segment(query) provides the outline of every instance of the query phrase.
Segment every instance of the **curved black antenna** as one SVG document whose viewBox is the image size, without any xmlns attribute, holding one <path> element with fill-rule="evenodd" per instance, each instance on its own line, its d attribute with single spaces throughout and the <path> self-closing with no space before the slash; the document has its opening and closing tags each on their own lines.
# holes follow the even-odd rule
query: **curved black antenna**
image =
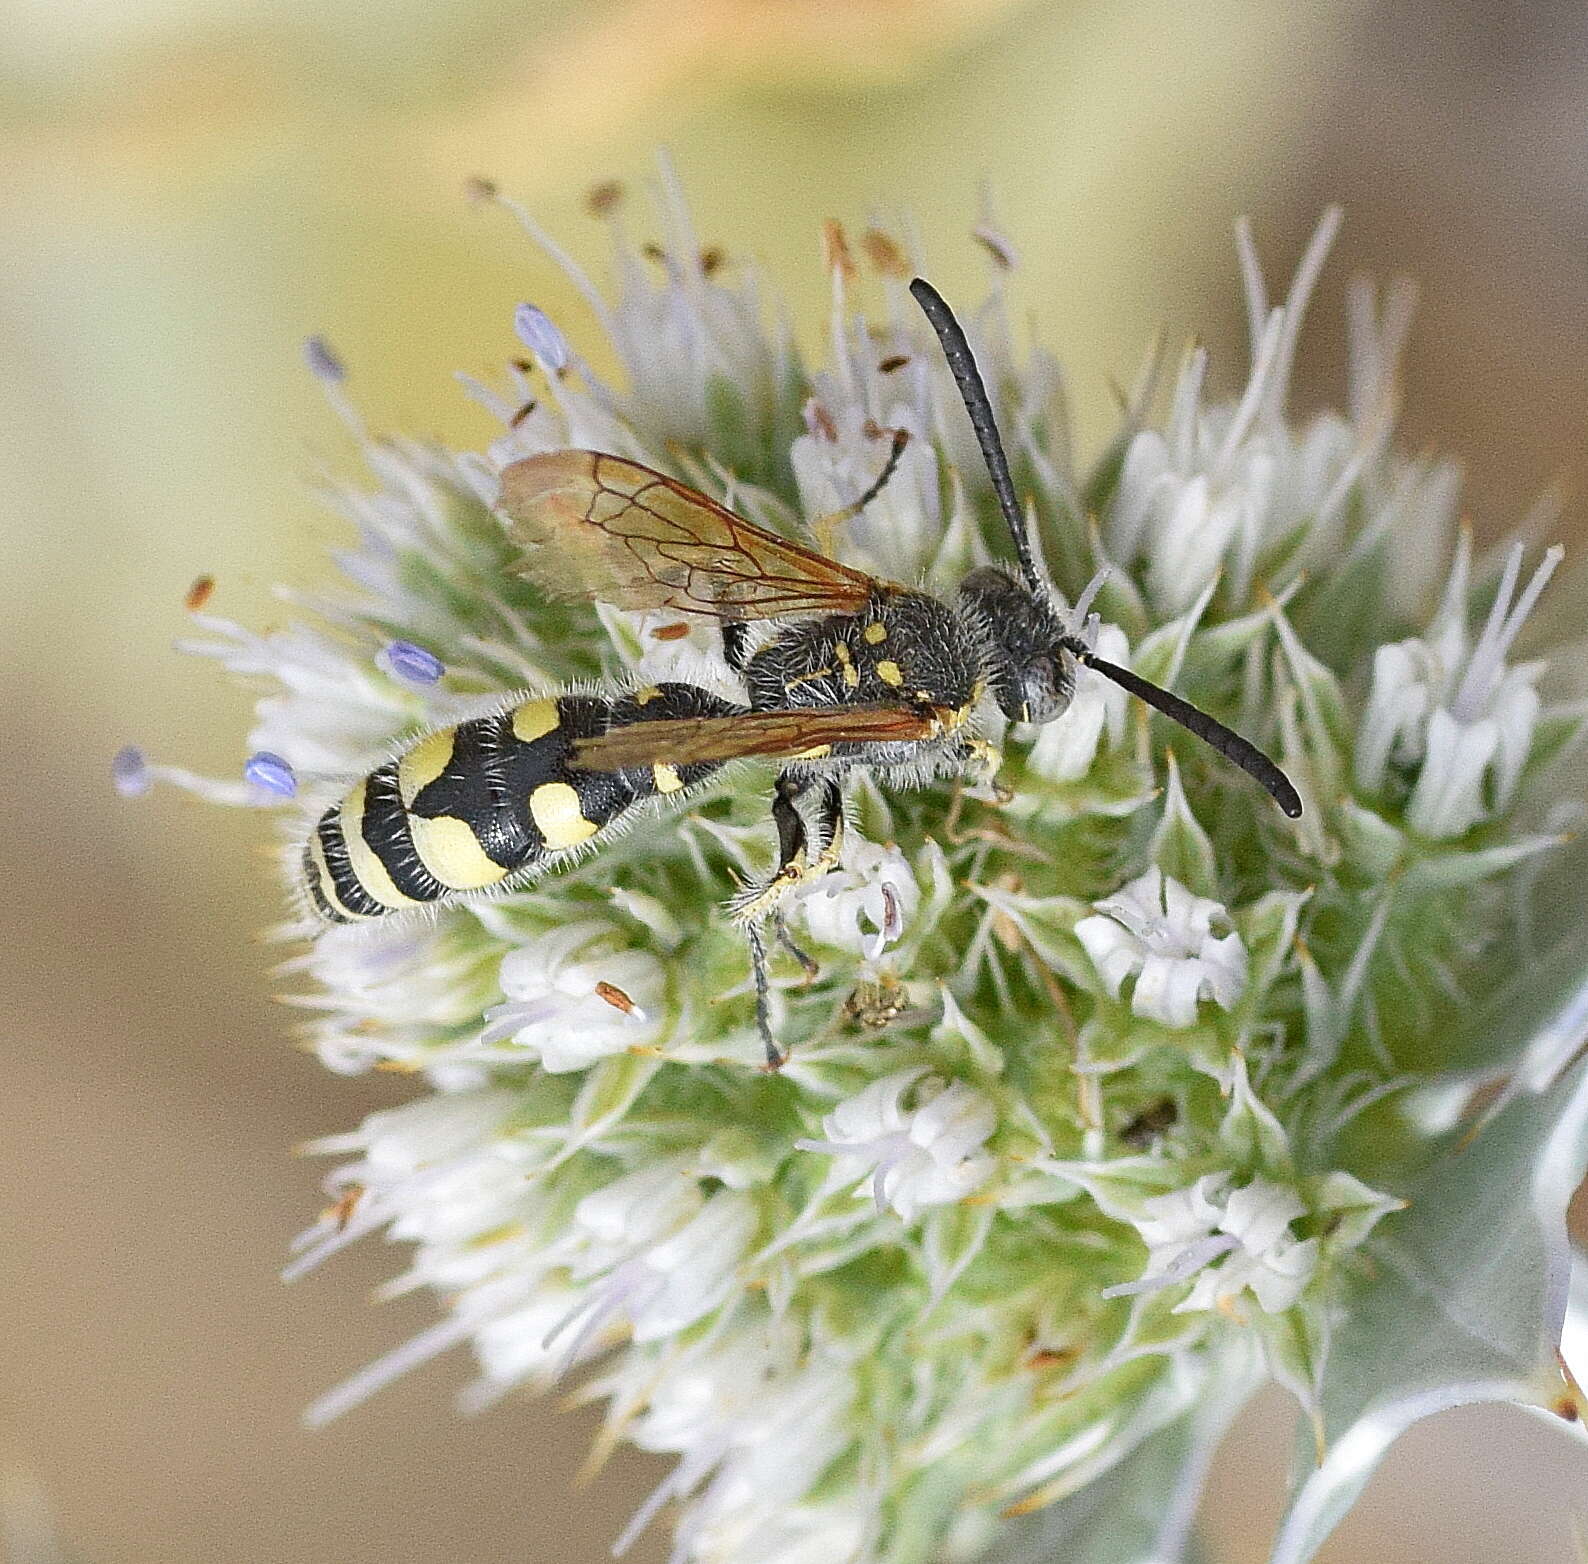
<svg viewBox="0 0 1588 1564">
<path fill-rule="evenodd" d="M 1009 526 L 1024 577 L 1031 589 L 1044 597 L 1048 586 L 1035 560 L 986 387 L 962 327 L 939 292 L 923 278 L 916 277 L 908 287 L 936 333 L 968 413 L 993 484 L 1002 515 Z"/>
<path fill-rule="evenodd" d="M 931 284 L 918 276 L 908 286 L 938 337 L 975 431 L 1002 513 L 1012 535 L 1024 578 L 1032 590 L 1045 597 L 1047 585 L 1035 561 L 986 388 L 964 332 L 945 300 Z M 1272 797 L 1288 818 L 1299 818 L 1304 808 L 1296 789 L 1277 765 L 1247 740 L 1186 701 L 1122 667 L 1095 656 L 1080 639 L 1067 635 L 1060 644 L 1079 660 L 1167 716 L 1252 776 Z"/>
<path fill-rule="evenodd" d="M 1272 760 L 1243 737 L 1181 698 L 1139 677 L 1129 670 L 1093 655 L 1080 641 L 1067 637 L 1062 645 L 1087 666 L 1100 673 L 1163 714 L 1167 715 L 1254 778 L 1272 797 L 1287 817 L 1296 819 L 1304 812 L 1301 800 L 1292 783 Z"/>
</svg>

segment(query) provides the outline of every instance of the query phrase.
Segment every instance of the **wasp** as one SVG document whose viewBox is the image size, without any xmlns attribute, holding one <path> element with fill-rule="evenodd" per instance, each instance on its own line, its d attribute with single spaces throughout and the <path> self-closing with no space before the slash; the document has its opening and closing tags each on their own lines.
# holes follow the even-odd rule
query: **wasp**
<svg viewBox="0 0 1588 1564">
<path fill-rule="evenodd" d="M 971 570 L 951 601 L 853 569 L 817 550 L 759 527 L 706 495 L 629 459 L 590 450 L 562 450 L 518 461 L 503 469 L 498 513 L 523 553 L 519 569 L 553 594 L 599 600 L 623 609 L 700 616 L 719 625 L 723 658 L 745 686 L 742 703 L 689 683 L 529 698 L 429 735 L 364 778 L 320 818 L 303 849 L 302 872 L 308 903 L 328 922 L 365 920 L 521 883 L 578 856 L 646 801 L 683 799 L 734 760 L 757 757 L 779 764 L 770 805 L 779 849 L 774 873 L 730 902 L 730 916 L 747 933 L 768 1068 L 784 1063 L 769 1020 L 766 927 L 811 971 L 783 923 L 787 893 L 837 864 L 844 830 L 843 778 L 862 766 L 897 788 L 966 774 L 990 782 L 1002 758 L 975 730 L 976 711 L 988 697 L 1011 722 L 1042 725 L 1060 718 L 1071 700 L 1078 665 L 1094 670 L 1173 719 L 1251 775 L 1291 818 L 1302 813 L 1299 795 L 1277 766 L 1252 744 L 1184 700 L 1093 654 L 1082 626 L 1061 614 L 1029 540 L 985 385 L 963 330 L 937 290 L 919 278 L 910 287 L 939 339 L 976 435 L 1018 563 Z M 855 503 L 818 527 L 818 536 L 874 499 L 900 460 L 900 435 L 877 482 Z"/>
</svg>

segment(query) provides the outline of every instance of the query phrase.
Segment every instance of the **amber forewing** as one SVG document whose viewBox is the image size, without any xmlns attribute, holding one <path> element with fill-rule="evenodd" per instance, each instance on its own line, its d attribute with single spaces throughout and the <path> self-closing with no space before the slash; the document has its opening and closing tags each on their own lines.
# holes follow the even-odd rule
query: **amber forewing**
<svg viewBox="0 0 1588 1564">
<path fill-rule="evenodd" d="M 527 549 L 518 569 L 560 596 L 595 599 L 631 610 L 673 610 L 736 622 L 815 613 L 856 613 L 863 608 L 877 584 L 870 577 L 755 526 L 704 495 L 642 465 L 607 454 L 569 449 L 521 460 L 503 470 L 500 507 L 512 538 Z"/>
<path fill-rule="evenodd" d="M 841 743 L 915 742 L 932 737 L 939 730 L 930 711 L 902 706 L 847 706 L 766 711 L 714 718 L 663 719 L 630 724 L 575 742 L 571 764 L 585 770 L 611 771 L 657 764 L 679 765 L 756 756 L 794 758 Z"/>
</svg>

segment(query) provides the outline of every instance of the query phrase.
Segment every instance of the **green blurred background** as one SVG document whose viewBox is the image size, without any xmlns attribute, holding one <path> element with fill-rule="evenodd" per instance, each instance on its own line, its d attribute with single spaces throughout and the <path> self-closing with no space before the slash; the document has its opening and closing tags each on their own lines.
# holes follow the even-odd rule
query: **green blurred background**
<svg viewBox="0 0 1588 1564">
<path fill-rule="evenodd" d="M 344 444 L 300 367 L 300 339 L 323 330 L 353 367 L 352 389 L 376 425 L 481 442 L 488 426 L 449 378 L 512 355 L 511 304 L 533 297 L 588 345 L 593 325 L 560 278 L 499 213 L 470 210 L 463 181 L 483 173 L 526 201 L 575 254 L 599 266 L 605 232 L 583 212 L 589 186 L 616 177 L 641 194 L 659 143 L 670 145 L 707 239 L 761 263 L 811 338 L 823 313 L 821 221 L 915 218 L 939 283 L 964 297 L 987 264 L 968 236 L 984 178 L 1023 262 L 1017 298 L 1070 368 L 1083 436 L 1095 436 L 1155 328 L 1204 336 L 1226 391 L 1245 360 L 1230 224 L 1249 212 L 1272 277 L 1285 277 L 1323 205 L 1343 201 L 1348 221 L 1302 351 L 1301 407 L 1338 393 L 1343 282 L 1357 268 L 1414 275 L 1425 298 L 1408 365 L 1405 440 L 1462 454 L 1479 532 L 1512 525 L 1547 483 L 1565 485 L 1567 537 L 1581 534 L 1588 353 L 1588 14 L 1577 0 L 1272 0 L 602 0 L 267 0 L 9 0 L 0 13 L 0 607 L 5 706 L 0 928 L 0 1468 L 36 1479 L 83 1560 L 585 1564 L 596 1559 L 661 1467 L 632 1458 L 573 1491 L 591 1419 L 527 1401 L 465 1423 L 449 1407 L 464 1367 L 445 1360 L 315 1436 L 295 1422 L 312 1395 L 433 1317 L 427 1298 L 369 1308 L 367 1291 L 400 1261 L 371 1243 L 289 1292 L 274 1280 L 287 1238 L 317 1211 L 320 1172 L 286 1149 L 407 1093 L 393 1076 L 342 1081 L 293 1051 L 255 930 L 276 917 L 280 892 L 257 853 L 260 825 L 164 791 L 135 807 L 114 798 L 105 774 L 113 750 L 135 738 L 161 757 L 231 773 L 241 754 L 246 699 L 206 665 L 171 655 L 188 583 L 213 573 L 217 610 L 262 627 L 280 620 L 270 583 L 323 581 L 339 527 L 306 496 L 306 477 Z M 1445 1417 L 1405 1441 L 1327 1552 L 1329 1561 L 1565 1560 L 1588 1485 L 1582 1456 L 1516 1413 Z M 1286 1409 L 1269 1401 L 1217 1469 L 1211 1532 L 1221 1564 L 1260 1560 L 1280 1499 Z M 635 1551 L 644 1564 L 666 1556 L 659 1533 Z"/>
</svg>

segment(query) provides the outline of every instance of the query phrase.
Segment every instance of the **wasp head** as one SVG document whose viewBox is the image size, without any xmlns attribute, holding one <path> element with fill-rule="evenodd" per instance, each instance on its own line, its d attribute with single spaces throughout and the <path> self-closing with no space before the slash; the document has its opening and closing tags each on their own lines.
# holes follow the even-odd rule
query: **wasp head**
<svg viewBox="0 0 1588 1564">
<path fill-rule="evenodd" d="M 972 570 L 959 587 L 960 601 L 969 618 L 979 627 L 984 645 L 989 686 L 1002 712 L 1011 720 L 1042 725 L 1058 717 L 1068 708 L 1074 687 L 1074 661 L 1064 644 L 1068 630 L 1051 603 L 1009 572 L 995 565 Z"/>
</svg>

